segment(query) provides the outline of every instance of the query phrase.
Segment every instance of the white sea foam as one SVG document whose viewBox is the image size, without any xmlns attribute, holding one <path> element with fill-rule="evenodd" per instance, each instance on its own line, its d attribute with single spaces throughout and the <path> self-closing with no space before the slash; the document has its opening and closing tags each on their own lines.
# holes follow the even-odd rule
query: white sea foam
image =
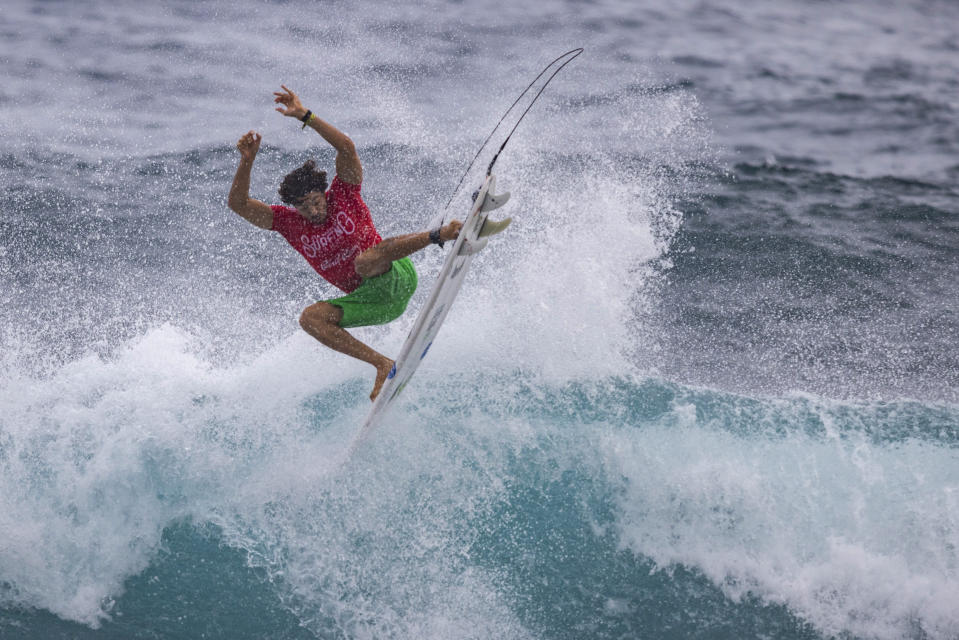
<svg viewBox="0 0 959 640">
<path fill-rule="evenodd" d="M 905 637 L 954 638 L 959 627 L 956 603 L 959 599 L 959 520 L 959 458 L 955 449 L 917 441 L 876 443 L 866 433 L 843 430 L 849 425 L 833 425 L 823 437 L 802 434 L 805 412 L 796 411 L 793 433 L 743 436 L 726 430 L 732 425 L 711 423 L 693 405 L 679 402 L 661 425 L 643 429 L 619 428 L 604 438 L 603 447 L 613 481 L 622 481 L 620 534 L 623 546 L 654 560 L 662 569 L 681 564 L 702 573 L 736 600 L 749 593 L 769 603 L 782 604 L 824 633 L 893 639 Z M 819 415 L 829 424 L 830 407 L 824 402 Z"/>
<path fill-rule="evenodd" d="M 0 569 L 7 601 L 42 609 L 96 627 L 107 617 L 125 579 L 142 571 L 158 548 L 164 527 L 184 518 L 219 524 L 226 541 L 248 552 L 252 564 L 268 571 L 278 580 L 279 592 L 307 625 L 324 625 L 329 620 L 353 637 L 529 637 L 507 608 L 491 577 L 469 562 L 470 531 L 459 526 L 491 505 L 497 489 L 483 489 L 485 470 L 466 470 L 424 442 L 423 424 L 413 419 L 393 424 L 393 437 L 405 438 L 403 445 L 343 469 L 340 456 L 367 406 L 355 397 L 337 409 L 335 399 L 351 367 L 297 334 L 252 362 L 225 371 L 209 367 L 190 338 L 171 326 L 151 331 L 107 362 L 93 356 L 70 364 L 45 380 L 7 379 L 0 389 L 0 428 Z M 324 390 L 333 393 L 316 416 L 302 402 Z M 343 412 L 331 418 L 324 411 Z"/>
</svg>

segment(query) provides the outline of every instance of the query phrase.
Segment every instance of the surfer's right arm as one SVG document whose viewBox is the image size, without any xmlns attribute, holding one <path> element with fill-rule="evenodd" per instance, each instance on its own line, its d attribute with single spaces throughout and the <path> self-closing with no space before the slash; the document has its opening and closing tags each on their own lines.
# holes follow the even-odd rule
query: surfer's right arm
<svg viewBox="0 0 959 640">
<path fill-rule="evenodd" d="M 241 159 L 229 193 L 228 204 L 229 208 L 254 225 L 267 230 L 272 229 L 273 223 L 273 212 L 269 205 L 249 197 L 250 177 L 253 164 L 262 138 L 260 134 L 250 131 L 242 137 L 237 144 Z"/>
</svg>

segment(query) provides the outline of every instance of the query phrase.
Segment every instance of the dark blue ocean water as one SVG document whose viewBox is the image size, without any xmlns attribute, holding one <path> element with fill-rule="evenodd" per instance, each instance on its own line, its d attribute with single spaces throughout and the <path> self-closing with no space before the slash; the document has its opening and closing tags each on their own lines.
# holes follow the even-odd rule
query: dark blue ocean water
<svg viewBox="0 0 959 640">
<path fill-rule="evenodd" d="M 0 9 L 0 615 L 0 639 L 248 638 L 604 638 L 956 639 L 959 623 L 959 4 L 936 0 L 744 3 L 731 1 L 482 3 L 268 2 L 72 2 L 11 0 Z M 480 256 L 443 332 L 388 425 L 344 468 L 337 464 L 366 413 L 372 370 L 320 347 L 296 325 L 301 308 L 334 293 L 285 242 L 242 221 L 225 207 L 240 135 L 254 128 L 265 137 L 253 174 L 252 196 L 273 203 L 280 176 L 310 156 L 332 169 L 333 154 L 318 137 L 273 111 L 271 92 L 284 83 L 357 142 L 365 168 L 364 194 L 383 236 L 421 229 L 441 209 L 479 144 L 522 88 L 555 56 L 578 45 L 587 50 L 549 86 L 497 163 L 498 184 L 512 193 L 513 226 Z M 357 335 L 389 355 L 397 351 L 412 323 L 413 312 L 390 326 L 357 330 Z M 435 247 L 416 256 L 421 304 L 442 260 Z M 455 197 L 452 212 L 465 211 L 469 187 Z"/>
</svg>

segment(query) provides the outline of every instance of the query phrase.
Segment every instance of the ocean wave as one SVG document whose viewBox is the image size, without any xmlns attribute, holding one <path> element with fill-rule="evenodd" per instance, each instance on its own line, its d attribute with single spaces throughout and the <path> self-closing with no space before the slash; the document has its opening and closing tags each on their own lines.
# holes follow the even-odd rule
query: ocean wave
<svg viewBox="0 0 959 640">
<path fill-rule="evenodd" d="M 42 378 L 7 375 L 0 385 L 0 479 L 5 543 L 0 550 L 8 606 L 42 608 L 79 623 L 113 629 L 149 592 L 143 585 L 122 596 L 124 584 L 149 584 L 164 539 L 218 539 L 227 549 L 208 558 L 215 573 L 236 570 L 235 550 L 255 572 L 242 580 L 264 594 L 274 617 L 287 610 L 320 637 L 337 629 L 405 638 L 446 628 L 463 637 L 538 637 L 594 629 L 593 637 L 612 637 L 634 628 L 669 630 L 644 603 L 666 590 L 681 600 L 705 597 L 761 626 L 811 624 L 825 634 L 844 632 L 882 638 L 903 637 L 915 624 L 930 638 L 948 638 L 959 625 L 947 608 L 959 586 L 953 567 L 955 457 L 959 448 L 959 408 L 918 402 L 843 403 L 813 396 L 749 397 L 643 377 L 557 378 L 552 373 L 499 368 L 457 373 L 454 362 L 435 359 L 417 376 L 382 429 L 343 467 L 342 457 L 367 407 L 360 365 L 318 369 L 298 338 L 239 367 L 211 366 L 190 336 L 168 327 L 152 332 L 113 359 L 87 357 Z M 909 598 L 894 600 L 886 584 L 912 584 Z M 568 615 L 544 615 L 560 596 Z M 569 590 L 573 578 L 588 590 Z"/>
</svg>

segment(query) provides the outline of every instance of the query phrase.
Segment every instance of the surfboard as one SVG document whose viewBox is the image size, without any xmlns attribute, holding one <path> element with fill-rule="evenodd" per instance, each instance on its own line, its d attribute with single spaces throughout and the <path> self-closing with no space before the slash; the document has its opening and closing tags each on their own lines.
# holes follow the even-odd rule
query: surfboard
<svg viewBox="0 0 959 640">
<path fill-rule="evenodd" d="M 415 372 L 427 355 L 462 285 L 470 265 L 477 254 L 485 248 L 491 236 L 503 231 L 511 222 L 511 218 L 495 221 L 488 218 L 490 212 L 504 205 L 509 199 L 509 192 L 495 195 L 495 175 L 489 174 L 480 188 L 473 195 L 473 204 L 457 238 L 450 248 L 428 299 L 416 318 L 415 322 L 396 359 L 394 367 L 376 399 L 350 448 L 350 455 L 382 424 L 384 417 L 399 398 Z"/>
</svg>

